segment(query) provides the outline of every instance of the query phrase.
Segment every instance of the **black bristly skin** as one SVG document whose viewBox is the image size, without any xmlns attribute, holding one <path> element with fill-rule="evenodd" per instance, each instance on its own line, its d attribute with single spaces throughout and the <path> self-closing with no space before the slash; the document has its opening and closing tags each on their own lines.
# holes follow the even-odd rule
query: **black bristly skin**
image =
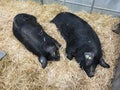
<svg viewBox="0 0 120 90">
<path fill-rule="evenodd" d="M 54 18 L 53 19 L 51 22 L 52 23 L 54 23 L 58 29 L 65 40 L 67 45 L 66 48 L 66 52 L 68 60 L 69 58 L 71 61 L 74 56 L 76 60 L 79 63 L 81 68 L 83 68 L 89 77 L 93 77 L 94 75 L 95 69 L 98 64 L 99 64 L 104 67 L 107 68 L 111 67 L 102 59 L 102 53 L 100 41 L 97 35 L 88 23 L 82 19 L 75 15 L 69 12 L 62 12 L 60 13 Z"/>
<path fill-rule="evenodd" d="M 37 22 L 36 17 L 35 17 L 32 15 L 27 14 L 23 13 L 19 14 L 14 17 L 13 26 L 13 33 L 18 40 L 23 44 L 24 44 L 25 47 L 34 54 L 37 55 L 39 60 L 42 65 L 42 68 L 45 68 L 47 65 L 47 61 L 50 60 L 56 60 L 56 61 L 60 59 L 60 56 L 58 50 L 60 46 L 60 45 L 56 40 L 51 37 L 46 33 L 44 31 L 41 25 Z"/>
</svg>

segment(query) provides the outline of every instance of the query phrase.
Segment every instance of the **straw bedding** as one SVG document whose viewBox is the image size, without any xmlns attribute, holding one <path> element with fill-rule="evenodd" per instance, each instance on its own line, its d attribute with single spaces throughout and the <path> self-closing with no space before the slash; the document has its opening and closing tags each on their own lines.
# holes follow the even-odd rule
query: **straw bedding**
<svg viewBox="0 0 120 90">
<path fill-rule="evenodd" d="M 120 36 L 112 32 L 112 28 L 114 24 L 118 22 L 118 18 L 114 18 L 110 16 L 98 14 L 98 13 L 89 14 L 85 12 L 75 13 L 79 16 L 88 22 L 94 29 L 98 35 L 100 39 L 102 46 L 103 52 L 103 56 L 106 62 L 110 64 L 111 68 L 110 69 L 106 69 L 98 65 L 95 75 L 93 78 L 89 78 L 84 71 L 79 68 L 79 66 L 74 59 L 70 62 L 65 56 L 65 50 L 66 44 L 63 38 L 62 38 L 55 25 L 48 22 L 52 19 L 52 18 L 60 12 L 66 11 L 70 11 L 70 10 L 63 6 L 58 5 L 54 4 L 50 5 L 41 5 L 31 1 L 27 2 L 19 1 L 12 0 L 14 1 L 6 0 L 1 0 L 0 3 L 0 50 L 4 51 L 8 54 L 5 58 L 0 61 L 0 90 L 109 90 L 111 87 L 111 81 L 113 77 L 114 73 L 114 69 L 117 62 L 117 58 L 119 57 L 120 53 L 120 43 L 118 43 L 120 40 Z M 14 16 L 19 13 L 26 13 L 31 14 L 37 17 L 38 22 L 40 23 L 48 34 L 53 37 L 59 42 L 63 45 L 60 49 L 60 54 L 61 58 L 60 61 L 56 62 L 49 62 L 47 67 L 46 69 L 42 69 L 37 57 L 27 50 L 26 49 L 13 35 L 12 30 L 12 24 Z"/>
</svg>

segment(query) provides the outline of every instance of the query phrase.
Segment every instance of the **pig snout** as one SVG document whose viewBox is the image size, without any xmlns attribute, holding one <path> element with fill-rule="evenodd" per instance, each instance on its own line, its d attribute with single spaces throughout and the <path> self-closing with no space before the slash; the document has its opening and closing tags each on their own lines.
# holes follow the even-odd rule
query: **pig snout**
<svg viewBox="0 0 120 90">
<path fill-rule="evenodd" d="M 88 76 L 89 77 L 93 77 L 95 73 L 95 68 L 92 66 L 88 66 L 90 67 L 86 67 L 85 70 L 85 71 Z"/>
<path fill-rule="evenodd" d="M 93 77 L 94 76 L 94 72 L 90 72 L 87 74 L 89 77 Z"/>
</svg>

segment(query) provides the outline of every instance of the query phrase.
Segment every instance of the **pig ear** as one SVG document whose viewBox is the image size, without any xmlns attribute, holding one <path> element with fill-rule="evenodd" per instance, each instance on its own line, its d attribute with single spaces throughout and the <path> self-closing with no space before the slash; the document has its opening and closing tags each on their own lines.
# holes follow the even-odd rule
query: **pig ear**
<svg viewBox="0 0 120 90">
<path fill-rule="evenodd" d="M 36 17 L 33 16 L 32 20 L 35 21 L 37 21 Z"/>
<path fill-rule="evenodd" d="M 95 54 L 92 52 L 86 52 L 84 53 L 85 59 L 90 60 L 92 60 L 94 58 Z"/>
<path fill-rule="evenodd" d="M 110 66 L 105 62 L 103 58 L 101 58 L 99 62 L 99 64 L 105 68 L 110 68 Z"/>
<path fill-rule="evenodd" d="M 43 69 L 47 66 L 47 61 L 45 57 L 44 56 L 40 56 L 42 57 L 39 57 L 39 60 L 41 64 Z"/>
<path fill-rule="evenodd" d="M 93 52 L 85 52 L 84 54 L 86 62 L 86 66 L 87 66 L 91 65 L 94 59 L 94 55 L 95 56 Z"/>
</svg>

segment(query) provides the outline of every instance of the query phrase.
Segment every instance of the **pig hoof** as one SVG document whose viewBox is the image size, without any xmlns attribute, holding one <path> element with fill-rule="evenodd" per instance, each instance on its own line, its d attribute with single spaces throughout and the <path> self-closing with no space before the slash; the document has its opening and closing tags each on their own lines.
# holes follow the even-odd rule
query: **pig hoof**
<svg viewBox="0 0 120 90">
<path fill-rule="evenodd" d="M 110 64 L 109 66 L 106 62 L 106 65 L 104 65 L 104 68 L 110 68 Z"/>
<path fill-rule="evenodd" d="M 67 57 L 70 61 L 71 60 L 74 58 L 70 55 L 67 55 Z"/>
<path fill-rule="evenodd" d="M 100 59 L 100 65 L 104 67 L 105 68 L 110 68 L 110 65 L 105 62 L 104 59 Z"/>
<path fill-rule="evenodd" d="M 94 77 L 94 74 L 92 74 L 87 76 L 91 77 L 90 78 Z"/>
</svg>

